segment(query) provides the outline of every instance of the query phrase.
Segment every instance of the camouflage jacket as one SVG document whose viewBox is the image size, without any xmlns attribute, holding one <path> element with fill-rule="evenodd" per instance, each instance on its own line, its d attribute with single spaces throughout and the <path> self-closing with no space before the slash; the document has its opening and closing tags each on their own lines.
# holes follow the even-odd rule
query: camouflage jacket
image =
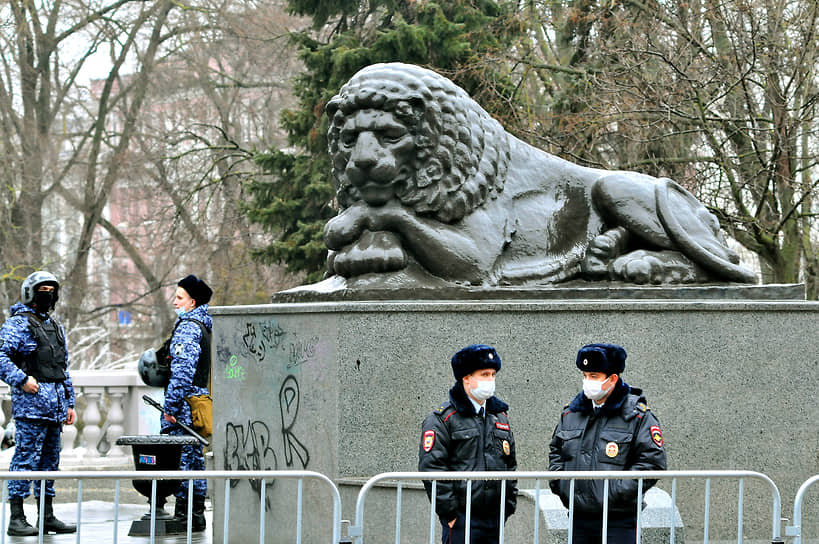
<svg viewBox="0 0 819 544">
<path fill-rule="evenodd" d="M 165 391 L 164 410 L 169 414 L 186 424 L 190 425 L 191 421 L 190 407 L 184 399 L 189 396 L 209 394 L 207 387 L 198 387 L 193 385 L 193 379 L 201 353 L 200 342 L 202 331 L 199 325 L 190 321 L 184 321 L 175 328 L 170 345 L 171 363 L 171 377 Z M 182 320 L 195 320 L 201 322 L 208 330 L 212 330 L 212 320 L 208 310 L 208 305 L 204 304 L 185 314 Z M 166 421 L 162 417 L 162 429 L 173 427 L 172 423 Z"/>
<path fill-rule="evenodd" d="M 75 405 L 74 391 L 70 375 L 66 368 L 66 381 L 51 383 L 40 383 L 39 391 L 35 394 L 25 393 L 22 388 L 28 377 L 27 373 L 20 369 L 12 359 L 17 359 L 36 350 L 38 346 L 31 330 L 28 318 L 23 312 L 32 312 L 31 308 L 21 303 L 17 303 L 10 308 L 10 317 L 0 328 L 0 378 L 10 386 L 12 398 L 12 418 L 18 419 L 45 420 L 61 424 L 67 417 L 67 410 Z M 47 319 L 52 319 L 46 314 L 37 314 Z M 66 347 L 66 366 L 68 366 L 68 353 Z"/>
</svg>

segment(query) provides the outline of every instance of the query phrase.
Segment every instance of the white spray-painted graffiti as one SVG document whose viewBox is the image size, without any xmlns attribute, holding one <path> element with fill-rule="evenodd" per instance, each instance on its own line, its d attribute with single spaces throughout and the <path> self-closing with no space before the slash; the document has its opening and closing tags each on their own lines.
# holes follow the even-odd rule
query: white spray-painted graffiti
<svg viewBox="0 0 819 544">
<path fill-rule="evenodd" d="M 319 341 L 318 337 L 313 337 L 307 340 L 299 340 L 290 343 L 290 358 L 287 366 L 290 368 L 303 364 L 314 357 L 316 353 L 316 349 Z"/>
</svg>

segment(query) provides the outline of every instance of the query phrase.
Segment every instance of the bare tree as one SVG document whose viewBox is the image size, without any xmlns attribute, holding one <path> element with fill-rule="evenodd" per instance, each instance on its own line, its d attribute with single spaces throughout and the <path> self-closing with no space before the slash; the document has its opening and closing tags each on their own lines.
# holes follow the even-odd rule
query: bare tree
<svg viewBox="0 0 819 544">
<path fill-rule="evenodd" d="M 2 8 L 11 23 L 2 28 L 0 56 L 4 68 L 0 85 L 0 113 L 6 137 L 2 154 L 4 183 L 3 204 L 7 209 L 0 234 L 1 257 L 7 274 L 17 281 L 30 270 L 44 266 L 56 268 L 64 280 L 65 317 L 69 323 L 76 319 L 88 286 L 88 261 L 95 227 L 100 221 L 112 188 L 121 176 L 122 157 L 127 151 L 149 80 L 164 42 L 179 31 L 163 31 L 174 5 L 171 1 L 144 2 L 121 0 L 95 5 L 69 5 L 59 2 L 37 6 L 29 2 L 13 0 Z M 88 90 L 81 79 L 84 69 L 98 51 L 104 48 L 110 53 L 110 69 L 91 111 Z M 46 199 L 58 194 L 76 213 L 62 214 L 44 205 Z M 111 117 L 118 108 L 127 112 L 116 131 L 112 130 Z M 79 225 L 77 238 L 71 240 L 66 215 Z M 46 246 L 63 243 L 70 253 Z M 126 70 L 136 74 L 126 79 L 121 76 Z M 13 292 L 16 282 L 6 283 Z"/>
<path fill-rule="evenodd" d="M 45 2 L 41 4 L 12 0 L 0 8 L 0 118 L 5 136 L 0 146 L 0 177 L 0 277 L 4 286 L 0 302 L 8 303 L 17 299 L 20 281 L 32 270 L 46 266 L 63 280 L 62 322 L 81 332 L 106 324 L 117 309 L 133 313 L 142 326 L 133 341 L 122 345 L 120 351 L 154 340 L 171 327 L 168 296 L 180 275 L 189 271 L 209 277 L 225 303 L 268 300 L 271 271 L 248 261 L 247 248 L 255 237 L 238 212 L 242 184 L 229 180 L 238 167 L 233 151 L 270 138 L 275 124 L 276 94 L 285 92 L 285 74 L 266 65 L 294 67 L 285 61 L 294 54 L 282 52 L 288 21 L 277 5 L 202 1 L 183 10 L 171 0 L 117 0 L 82 3 Z M 123 341 L 105 325 L 98 337 L 108 344 Z M 249 34 L 255 24 L 267 24 L 262 38 Z M 103 77 L 89 80 L 88 73 L 104 65 Z M 251 10 L 253 24 L 240 20 Z M 207 149 L 208 154 L 195 154 L 196 148 Z M 247 99 L 254 93 L 263 99 Z"/>
<path fill-rule="evenodd" d="M 819 296 L 817 256 L 816 190 L 819 177 L 816 166 L 817 147 L 815 106 L 819 83 L 817 73 L 819 5 L 809 0 L 742 0 L 727 3 L 702 0 L 686 2 L 576 0 L 543 3 L 526 1 L 533 27 L 533 42 L 514 55 L 528 70 L 527 88 L 533 90 L 532 109 L 539 113 L 528 138 L 544 142 L 560 153 L 599 166 L 638 169 L 675 178 L 695 192 L 716 213 L 728 234 L 759 257 L 764 282 L 806 282 L 810 299 Z"/>
<path fill-rule="evenodd" d="M 284 14 L 283 8 L 274 4 L 255 5 L 248 3 L 225 2 L 211 7 L 200 31 L 187 37 L 172 61 L 161 67 L 161 76 L 156 78 L 152 94 L 154 102 L 140 136 L 140 149 L 151 166 L 157 186 L 167 197 L 168 206 L 164 224 L 169 230 L 189 233 L 183 243 L 200 257 L 197 262 L 205 264 L 205 272 L 217 282 L 221 299 L 234 303 L 267 300 L 271 291 L 288 281 L 273 268 L 249 260 L 250 249 L 259 243 L 260 230 L 249 226 L 241 207 L 244 198 L 242 180 L 256 167 L 249 161 L 251 148 L 272 143 L 285 144 L 278 127 L 278 115 L 291 101 L 291 78 L 300 68 L 287 38 L 291 26 L 303 23 Z"/>
</svg>

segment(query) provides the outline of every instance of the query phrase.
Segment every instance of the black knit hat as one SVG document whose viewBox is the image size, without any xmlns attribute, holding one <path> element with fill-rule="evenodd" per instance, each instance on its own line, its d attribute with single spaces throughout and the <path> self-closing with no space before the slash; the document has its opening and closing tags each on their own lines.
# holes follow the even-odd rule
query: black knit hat
<svg viewBox="0 0 819 544">
<path fill-rule="evenodd" d="M 191 274 L 185 277 L 178 282 L 178 286 L 183 288 L 187 292 L 189 296 L 195 300 L 197 306 L 200 306 L 209 302 L 213 293 L 212 289 L 202 280 Z"/>
<path fill-rule="evenodd" d="M 494 348 L 490 346 L 481 344 L 475 344 L 463 348 L 453 355 L 451 361 L 454 376 L 457 381 L 477 370 L 488 368 L 492 368 L 499 372 L 501 365 L 501 359 Z"/>
<path fill-rule="evenodd" d="M 587 345 L 581 348 L 578 352 L 576 362 L 577 367 L 582 371 L 589 372 L 601 372 L 608 375 L 615 374 L 621 374 L 625 368 L 626 350 L 617 344 L 597 343 Z"/>
</svg>

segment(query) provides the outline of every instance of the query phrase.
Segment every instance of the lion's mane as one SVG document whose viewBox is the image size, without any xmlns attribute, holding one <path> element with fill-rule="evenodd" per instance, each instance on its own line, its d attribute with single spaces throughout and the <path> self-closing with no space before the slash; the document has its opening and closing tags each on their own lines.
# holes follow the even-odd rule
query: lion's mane
<svg viewBox="0 0 819 544">
<path fill-rule="evenodd" d="M 360 199 L 358 191 L 347 178 L 345 171 L 349 156 L 339 148 L 340 132 L 348 116 L 358 110 L 368 108 L 393 112 L 409 129 L 415 140 L 416 152 L 410 172 L 404 172 L 396 182 L 396 193 L 401 202 L 422 215 L 432 215 L 440 221 L 448 223 L 457 221 L 502 191 L 510 154 L 509 138 L 503 127 L 460 88 L 439 74 L 417 66 L 399 63 L 371 65 L 357 72 L 326 106 L 330 123 L 328 139 L 339 203 L 344 209 Z"/>
</svg>

